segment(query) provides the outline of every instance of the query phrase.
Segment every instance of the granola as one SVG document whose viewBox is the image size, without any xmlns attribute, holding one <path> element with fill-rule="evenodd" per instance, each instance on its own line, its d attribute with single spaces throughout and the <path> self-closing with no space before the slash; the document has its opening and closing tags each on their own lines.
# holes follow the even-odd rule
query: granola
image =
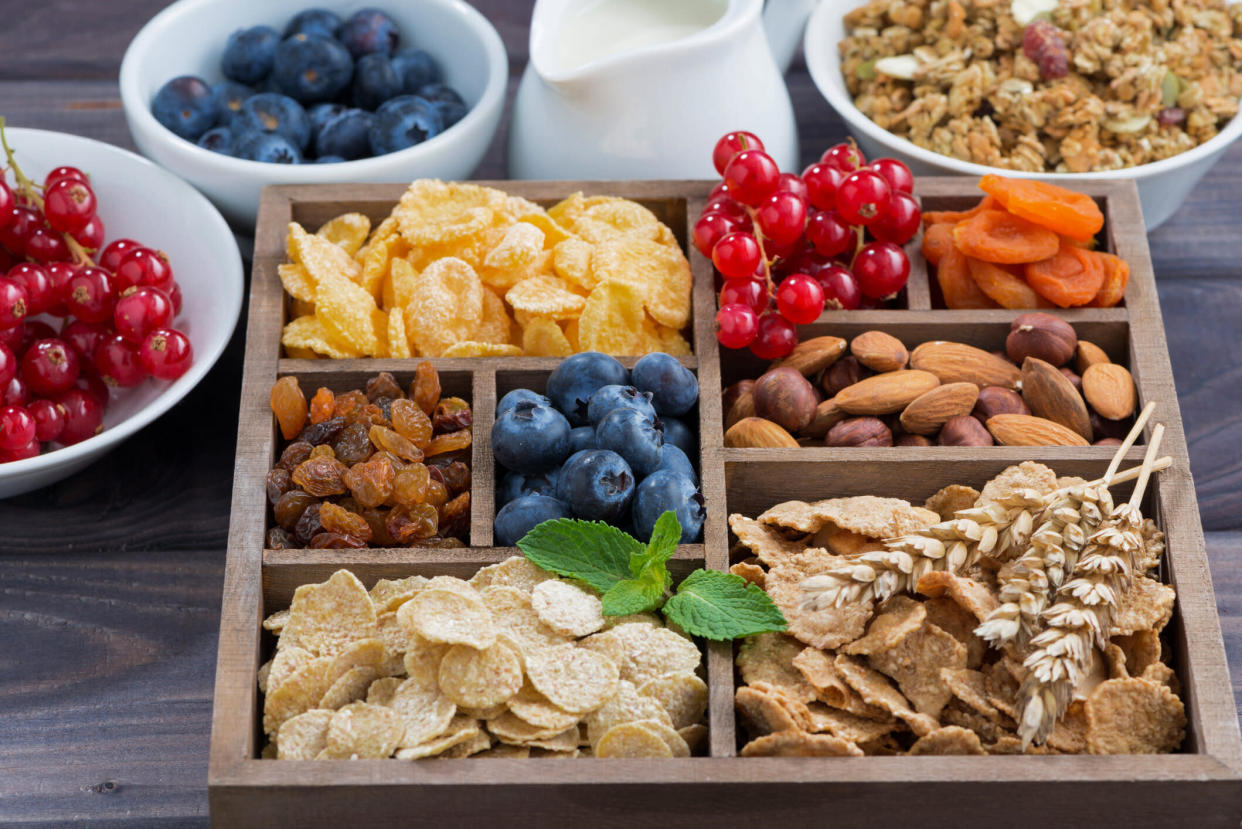
<svg viewBox="0 0 1242 829">
<path fill-rule="evenodd" d="M 1237 112 L 1242 89 L 1242 3 L 1229 5 L 1223 0 L 1061 0 L 1055 2 L 984 0 L 873 0 L 845 15 L 846 38 L 839 44 L 843 77 L 858 109 L 880 126 L 928 150 L 972 162 L 1016 171 L 1076 173 L 1126 168 L 1174 156 L 1213 138 Z M 1041 6 L 1050 10 L 1031 16 Z"/>
</svg>

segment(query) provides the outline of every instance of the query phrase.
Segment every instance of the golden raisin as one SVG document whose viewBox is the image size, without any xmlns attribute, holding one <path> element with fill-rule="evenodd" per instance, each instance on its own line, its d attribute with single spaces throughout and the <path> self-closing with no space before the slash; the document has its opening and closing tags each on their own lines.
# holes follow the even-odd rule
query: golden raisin
<svg viewBox="0 0 1242 829">
<path fill-rule="evenodd" d="M 409 396 L 426 415 L 431 415 L 440 399 L 441 389 L 440 380 L 437 372 L 429 361 L 424 360 L 417 365 L 415 372 L 415 378 L 411 386 Z"/>
<path fill-rule="evenodd" d="M 293 482 L 306 492 L 317 497 L 322 497 L 344 493 L 346 488 L 342 480 L 342 474 L 347 469 L 341 462 L 329 457 L 312 457 L 297 467 L 292 474 Z"/>
<path fill-rule="evenodd" d="M 330 444 L 322 444 L 314 447 L 310 454 L 309 458 L 335 458 L 335 450 Z"/>
<path fill-rule="evenodd" d="M 376 507 L 385 502 L 393 493 L 396 476 L 392 465 L 386 457 L 376 456 L 364 462 L 357 463 L 341 476 L 343 481 L 357 501 L 365 507 Z"/>
<path fill-rule="evenodd" d="M 277 380 L 271 389 L 269 398 L 270 406 L 276 417 L 283 437 L 290 441 L 300 433 L 307 419 L 307 402 L 296 377 L 287 376 Z"/>
<path fill-rule="evenodd" d="M 371 402 L 376 402 L 380 398 L 394 399 L 403 397 L 402 390 L 391 373 L 382 371 L 365 383 L 366 395 Z"/>
<path fill-rule="evenodd" d="M 417 503 L 422 503 L 426 498 L 428 485 L 430 478 L 428 469 L 423 463 L 416 463 L 405 467 L 397 473 L 392 493 L 393 500 L 396 504 L 407 506 Z"/>
<path fill-rule="evenodd" d="M 470 427 L 472 423 L 472 413 L 469 403 L 457 397 L 443 398 L 436 407 L 432 417 L 433 431 L 437 434 L 455 432 Z"/>
<path fill-rule="evenodd" d="M 373 546 L 388 547 L 395 546 L 395 541 L 388 532 L 386 521 L 388 514 L 387 510 L 371 509 L 366 509 L 361 514 L 371 528 L 372 534 L 371 542 Z"/>
<path fill-rule="evenodd" d="M 439 533 L 444 536 L 465 536 L 469 526 L 470 500 L 470 492 L 464 492 L 446 503 L 441 509 L 439 515 Z"/>
<path fill-rule="evenodd" d="M 409 440 L 420 449 L 425 449 L 432 437 L 432 421 L 414 402 L 406 399 L 393 400 L 391 407 L 391 418 L 393 427 L 396 432 Z"/>
<path fill-rule="evenodd" d="M 327 420 L 333 416 L 335 397 L 332 391 L 325 387 L 320 387 L 312 398 L 310 405 L 310 423 L 316 424 Z"/>
<path fill-rule="evenodd" d="M 467 428 L 460 431 L 439 435 L 432 439 L 424 451 L 427 457 L 460 450 L 469 447 L 472 441 L 472 435 L 471 430 Z"/>
<path fill-rule="evenodd" d="M 360 539 L 365 542 L 371 540 L 372 532 L 370 526 L 363 516 L 347 510 L 338 505 L 331 502 L 325 502 L 321 505 L 320 514 L 320 520 L 325 530 L 347 536 Z"/>
<path fill-rule="evenodd" d="M 369 431 L 370 439 L 377 449 L 389 451 L 403 459 L 412 462 L 421 462 L 424 456 L 422 451 L 410 441 L 391 429 L 378 425 L 372 425 Z"/>
<path fill-rule="evenodd" d="M 347 419 L 369 403 L 365 395 L 361 391 L 353 390 L 337 396 L 334 402 L 333 416 Z"/>
<path fill-rule="evenodd" d="M 449 499 L 448 489 L 443 483 L 434 478 L 430 478 L 427 485 L 424 502 L 438 509 L 445 504 Z"/>
<path fill-rule="evenodd" d="M 430 538 L 435 535 L 438 529 L 438 514 L 435 508 L 427 504 L 415 504 L 409 507 L 395 507 L 390 513 L 386 523 L 389 533 L 398 544 L 406 544 L 415 540 Z"/>
</svg>

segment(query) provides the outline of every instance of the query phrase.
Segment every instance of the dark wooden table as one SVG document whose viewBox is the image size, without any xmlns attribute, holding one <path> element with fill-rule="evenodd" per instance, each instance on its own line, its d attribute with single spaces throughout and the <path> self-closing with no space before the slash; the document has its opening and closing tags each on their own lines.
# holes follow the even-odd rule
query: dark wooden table
<svg viewBox="0 0 1242 829">
<path fill-rule="evenodd" d="M 208 736 L 244 335 L 244 323 L 217 366 L 179 406 L 98 463 L 64 483 L 0 503 L 0 824 L 205 825 Z M 1236 233 L 1242 209 L 1242 145 L 1237 145 L 1212 171 L 1177 214 L 1150 239 L 1233 679 L 1236 698 L 1242 697 L 1242 367 L 1235 326 L 1242 316 L 1242 241 Z M 0 0 L 0 111 L 12 125 L 66 131 L 133 148 L 118 102 L 116 75 L 125 47 L 137 29 L 164 4 L 159 0 L 63 0 L 45 4 Z M 846 135 L 841 121 L 820 97 L 802 65 L 795 65 L 787 78 L 798 116 L 804 164 Z M 497 25 L 511 56 L 510 100 L 526 61 L 530 0 L 476 0 L 475 4 Z M 503 126 L 476 176 L 505 178 Z"/>
</svg>

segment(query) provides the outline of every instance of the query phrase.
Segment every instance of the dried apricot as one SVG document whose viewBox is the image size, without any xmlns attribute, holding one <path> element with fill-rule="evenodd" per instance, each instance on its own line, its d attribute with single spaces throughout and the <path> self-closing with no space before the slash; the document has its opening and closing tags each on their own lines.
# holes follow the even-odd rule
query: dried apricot
<svg viewBox="0 0 1242 829">
<path fill-rule="evenodd" d="M 1098 293 L 1087 305 L 1094 307 L 1112 307 L 1117 305 L 1122 301 L 1130 276 L 1130 268 L 1127 262 L 1115 255 L 1102 252 L 1097 252 L 1104 270 L 1104 282 Z"/>
<path fill-rule="evenodd" d="M 936 275 L 946 307 L 950 309 L 978 309 L 998 307 L 996 303 L 985 294 L 972 278 L 967 263 L 967 258 L 951 245 L 937 266 Z M 938 225 L 933 227 L 950 227 L 947 225 Z"/>
<path fill-rule="evenodd" d="M 998 210 L 985 210 L 971 218 L 955 225 L 953 229 L 953 240 L 957 249 L 967 256 L 985 261 L 1003 264 L 1016 264 L 1039 261 L 1054 255 L 1060 247 L 1060 241 L 1056 233 L 1017 216 Z"/>
<path fill-rule="evenodd" d="M 315 424 L 323 422 L 333 416 L 335 405 L 335 397 L 332 391 L 325 387 L 319 387 L 312 399 L 310 405 L 310 423 Z"/>
<path fill-rule="evenodd" d="M 426 415 L 431 416 L 440 398 L 441 390 L 440 380 L 437 372 L 429 361 L 424 360 L 417 365 L 415 371 L 415 378 L 411 386 L 409 396 Z"/>
<path fill-rule="evenodd" d="M 1000 201 L 1009 212 L 1053 231 L 1080 241 L 1087 241 L 1102 229 L 1104 220 L 1101 210 L 1090 196 L 1042 181 L 1010 178 L 990 174 L 982 177 L 979 184 L 980 188 Z"/>
<path fill-rule="evenodd" d="M 1038 294 L 1059 307 L 1068 307 L 1086 305 L 1098 294 L 1104 282 L 1104 266 L 1098 254 L 1072 245 L 1063 245 L 1055 256 L 1025 265 L 1026 280 Z"/>
<path fill-rule="evenodd" d="M 392 425 L 396 432 L 410 441 L 420 449 L 424 449 L 431 440 L 433 431 L 433 425 L 431 420 L 414 401 L 406 399 L 399 399 L 392 402 L 390 409 Z"/>
<path fill-rule="evenodd" d="M 1002 206 L 993 196 L 985 196 L 976 206 L 964 211 L 936 211 L 926 212 L 921 215 L 925 228 L 937 224 L 947 223 L 951 225 L 971 218 L 984 210 L 998 209 Z"/>
<path fill-rule="evenodd" d="M 967 265 L 971 279 L 986 296 L 1002 307 L 1012 309 L 1020 309 L 1042 307 L 1049 307 L 1049 303 L 1041 297 L 1018 275 L 1002 266 L 967 257 Z"/>
<path fill-rule="evenodd" d="M 921 250 L 927 262 L 934 266 L 939 265 L 946 252 L 953 247 L 953 241 L 952 234 L 953 224 L 947 223 L 937 223 L 927 227 L 924 231 Z"/>
<path fill-rule="evenodd" d="M 272 386 L 269 397 L 270 406 L 277 419 L 283 437 L 287 440 L 291 440 L 301 432 L 307 419 L 307 402 L 296 377 L 287 376 L 277 380 Z"/>
</svg>

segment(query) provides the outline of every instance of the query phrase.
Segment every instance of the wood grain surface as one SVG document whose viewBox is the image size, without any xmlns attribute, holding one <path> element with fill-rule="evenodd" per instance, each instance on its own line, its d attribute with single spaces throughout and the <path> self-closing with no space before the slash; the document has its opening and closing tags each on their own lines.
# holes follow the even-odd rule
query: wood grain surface
<svg viewBox="0 0 1242 829">
<path fill-rule="evenodd" d="M 182 404 L 71 481 L 0 503 L 0 825 L 206 826 L 207 748 L 241 370 L 242 325 L 216 368 Z M 1242 315 L 1242 246 L 1236 220 L 1242 212 L 1242 144 L 1231 149 L 1170 221 L 1149 237 L 1236 698 L 1242 705 L 1242 451 L 1242 362 L 1236 354 L 1235 324 Z M 115 78 L 125 47 L 135 32 L 165 4 L 160 0 L 59 0 L 41 5 L 2 0 L 0 9 L 0 111 L 13 125 L 66 131 L 133 148 L 121 111 Z M 845 134 L 841 121 L 822 99 L 800 64 L 788 76 L 806 164 Z M 475 0 L 474 4 L 498 27 L 511 59 L 510 101 L 526 59 L 530 0 Z M 503 125 L 476 177 L 505 177 Z"/>
</svg>

